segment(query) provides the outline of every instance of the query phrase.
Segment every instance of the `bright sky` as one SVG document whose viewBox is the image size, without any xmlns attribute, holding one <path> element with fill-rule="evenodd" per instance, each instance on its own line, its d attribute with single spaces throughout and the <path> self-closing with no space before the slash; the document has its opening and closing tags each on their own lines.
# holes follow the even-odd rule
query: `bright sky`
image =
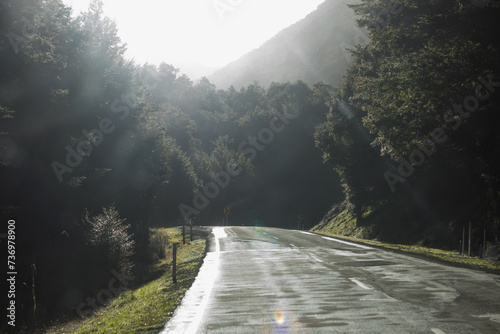
<svg viewBox="0 0 500 334">
<path fill-rule="evenodd" d="M 148 63 L 158 64 L 164 61 L 177 67 L 193 66 L 210 67 L 221 67 L 238 58 L 261 45 L 280 31 L 298 21 L 317 8 L 324 0 L 144 0 L 137 1 L 104 0 L 104 10 L 106 15 L 117 22 L 120 37 L 128 46 L 127 57 L 135 59 L 137 63 Z M 72 7 L 75 15 L 87 9 L 91 0 L 63 0 L 64 3 Z M 203 75 L 208 75 L 212 71 L 208 71 Z"/>
</svg>

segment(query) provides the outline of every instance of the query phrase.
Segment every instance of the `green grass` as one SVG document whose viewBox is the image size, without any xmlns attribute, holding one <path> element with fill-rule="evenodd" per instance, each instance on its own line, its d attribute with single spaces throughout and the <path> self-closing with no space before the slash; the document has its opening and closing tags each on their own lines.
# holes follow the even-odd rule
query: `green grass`
<svg viewBox="0 0 500 334">
<path fill-rule="evenodd" d="M 500 271 L 500 261 L 495 261 L 487 259 L 482 259 L 478 257 L 470 257 L 462 255 L 457 251 L 451 251 L 433 248 L 423 247 L 422 245 L 396 244 L 387 243 L 376 240 L 370 239 L 371 233 L 364 227 L 359 226 L 356 218 L 346 209 L 341 212 L 325 225 L 319 225 L 311 229 L 311 232 L 366 244 L 393 250 L 414 254 L 428 258 L 446 262 L 452 264 L 456 264 L 472 268 L 495 271 Z M 366 218 L 373 214 L 379 208 L 369 208 L 363 213 L 363 217 Z"/>
<path fill-rule="evenodd" d="M 398 251 L 422 255 L 429 258 L 447 262 L 451 264 L 459 264 L 474 268 L 481 269 L 500 271 L 500 262 L 487 259 L 483 259 L 476 257 L 470 257 L 462 255 L 457 251 L 450 251 L 432 248 L 423 247 L 418 245 L 411 245 L 391 244 L 382 242 L 375 240 L 362 239 L 357 237 L 347 236 L 329 231 L 328 231 L 326 227 L 320 230 L 316 230 L 312 229 L 311 231 L 322 235 L 331 236 L 341 239 L 352 241 Z"/>
<path fill-rule="evenodd" d="M 349 236 L 359 236 L 362 232 L 362 228 L 357 226 L 357 219 L 346 210 L 344 210 L 333 219 L 327 224 L 320 229 L 312 228 L 311 231 L 316 232 L 322 233 L 323 231 L 327 231 L 336 235 Z"/>
<path fill-rule="evenodd" d="M 169 229 L 156 229 L 152 232 L 162 234 L 168 237 L 169 243 L 179 242 L 177 257 L 177 284 L 172 283 L 172 252 L 170 246 L 167 252 L 167 257 L 161 260 L 151 268 L 153 278 L 142 286 L 123 292 L 106 306 L 87 318 L 74 320 L 68 323 L 54 326 L 46 332 L 55 334 L 70 333 L 158 333 L 172 316 L 174 310 L 180 303 L 184 294 L 191 285 L 197 273 L 205 252 L 205 239 L 196 239 L 188 245 L 189 237 L 186 245 L 182 245 L 182 236 L 178 227 Z"/>
</svg>

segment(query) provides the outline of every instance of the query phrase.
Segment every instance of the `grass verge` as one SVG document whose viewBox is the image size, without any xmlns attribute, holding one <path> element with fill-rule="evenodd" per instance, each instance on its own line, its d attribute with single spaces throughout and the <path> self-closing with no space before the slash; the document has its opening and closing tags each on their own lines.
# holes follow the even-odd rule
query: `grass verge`
<svg viewBox="0 0 500 334">
<path fill-rule="evenodd" d="M 194 280 L 205 254 L 205 246 L 206 242 L 204 238 L 196 237 L 190 244 L 182 245 L 182 235 L 179 228 L 170 228 L 168 229 L 154 229 L 154 233 L 159 233 L 165 236 L 169 244 L 166 257 L 160 260 L 150 268 L 152 278 L 141 286 L 123 292 L 104 307 L 100 309 L 91 316 L 81 319 L 74 320 L 64 324 L 60 324 L 48 329 L 47 333 L 53 334 L 74 333 L 82 334 L 87 333 L 158 333 L 170 318 Z M 172 283 L 172 256 L 171 245 L 175 242 L 179 242 L 177 254 L 177 284 Z"/>
<path fill-rule="evenodd" d="M 376 240 L 362 239 L 354 237 L 350 237 L 329 232 L 322 229 L 323 230 L 311 230 L 311 232 L 327 236 L 331 236 L 340 239 L 348 241 L 352 241 L 363 244 L 374 246 L 385 249 L 389 249 L 404 253 L 412 254 L 446 263 L 458 265 L 474 269 L 479 269 L 500 274 L 500 261 L 495 261 L 487 259 L 483 259 L 478 257 L 469 257 L 461 254 L 457 251 L 450 251 L 413 245 L 390 244 L 381 242 Z"/>
</svg>

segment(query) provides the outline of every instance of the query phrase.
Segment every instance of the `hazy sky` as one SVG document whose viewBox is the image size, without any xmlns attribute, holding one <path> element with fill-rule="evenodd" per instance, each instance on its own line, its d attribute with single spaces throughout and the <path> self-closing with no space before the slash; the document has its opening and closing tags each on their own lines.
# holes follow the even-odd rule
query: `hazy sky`
<svg viewBox="0 0 500 334">
<path fill-rule="evenodd" d="M 285 28 L 298 21 L 317 8 L 324 0 L 144 0 L 137 1 L 104 0 L 104 10 L 107 16 L 116 20 L 121 38 L 128 46 L 127 57 L 135 59 L 138 64 L 147 62 L 157 64 L 164 61 L 178 67 L 185 67 L 186 64 L 213 67 L 221 67 L 256 48 Z M 88 8 L 89 0 L 62 0 L 73 8 L 75 15 Z"/>
</svg>

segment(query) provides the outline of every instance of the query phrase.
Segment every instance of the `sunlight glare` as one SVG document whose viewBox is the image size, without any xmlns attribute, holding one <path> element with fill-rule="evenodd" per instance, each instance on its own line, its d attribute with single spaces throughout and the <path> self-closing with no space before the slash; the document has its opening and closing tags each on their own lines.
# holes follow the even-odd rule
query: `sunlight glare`
<svg viewBox="0 0 500 334">
<path fill-rule="evenodd" d="M 209 67 L 221 67 L 257 48 L 280 31 L 298 21 L 317 8 L 324 0 L 276 0 L 271 2 L 263 0 L 235 0 L 204 1 L 194 0 L 172 1 L 144 0 L 140 2 L 128 2 L 116 0 L 104 0 L 104 13 L 116 21 L 119 35 L 128 46 L 127 57 L 133 58 L 139 63 L 148 63 L 158 64 L 164 61 L 175 66 L 195 65 Z M 72 6 L 74 10 L 74 16 L 87 9 L 90 0 L 64 0 L 65 4 Z M 221 17 L 221 12 L 216 9 L 215 3 L 224 3 L 228 6 Z"/>
</svg>

